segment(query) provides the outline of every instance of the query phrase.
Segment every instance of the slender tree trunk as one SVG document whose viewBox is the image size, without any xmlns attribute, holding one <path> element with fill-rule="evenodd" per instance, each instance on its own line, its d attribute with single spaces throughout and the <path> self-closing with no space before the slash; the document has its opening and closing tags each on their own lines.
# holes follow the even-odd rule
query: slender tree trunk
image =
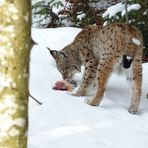
<svg viewBox="0 0 148 148">
<path fill-rule="evenodd" d="M 27 140 L 28 118 L 28 89 L 29 67 L 29 60 L 30 50 L 32 46 L 31 38 L 30 34 L 31 22 L 31 0 L 0 0 L 0 148 L 27 148 Z"/>
<path fill-rule="evenodd" d="M 125 5 L 126 17 L 126 23 L 128 24 L 129 23 L 128 16 L 128 9 L 127 11 L 128 7 L 128 0 L 125 0 Z"/>
</svg>

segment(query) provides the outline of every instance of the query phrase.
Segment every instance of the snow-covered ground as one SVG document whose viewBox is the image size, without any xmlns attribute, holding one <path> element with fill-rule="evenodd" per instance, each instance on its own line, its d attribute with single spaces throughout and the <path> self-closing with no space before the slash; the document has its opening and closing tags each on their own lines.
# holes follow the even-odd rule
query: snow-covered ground
<svg viewBox="0 0 148 148">
<path fill-rule="evenodd" d="M 55 50 L 61 50 L 65 45 L 69 44 L 80 30 L 76 28 L 59 28 L 55 29 L 32 29 L 32 33 L 33 39 L 39 44 L 34 46 L 31 53 L 30 74 L 30 93 L 44 104 L 39 105 L 30 98 L 29 109 L 29 131 L 28 148 L 148 148 L 148 100 L 146 96 L 148 92 L 148 64 L 143 64 L 143 89 L 142 99 L 138 115 L 133 115 L 127 112 L 130 101 L 130 94 L 128 85 L 124 77 L 120 77 L 113 74 L 109 80 L 106 93 L 100 106 L 96 107 L 89 106 L 89 105 L 84 103 L 85 97 L 73 97 L 68 92 L 62 91 L 56 91 L 52 89 L 53 84 L 58 80 L 61 80 L 61 75 L 57 70 L 51 56 L 46 48 L 47 46 Z"/>
</svg>

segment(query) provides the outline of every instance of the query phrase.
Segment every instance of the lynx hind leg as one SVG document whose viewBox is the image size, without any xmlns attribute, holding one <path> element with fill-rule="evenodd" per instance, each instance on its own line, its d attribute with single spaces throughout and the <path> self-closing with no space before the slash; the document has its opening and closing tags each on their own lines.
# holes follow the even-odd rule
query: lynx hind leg
<svg viewBox="0 0 148 148">
<path fill-rule="evenodd" d="M 141 97 L 141 93 L 142 77 L 142 67 L 141 63 L 135 64 L 137 62 L 135 61 L 134 60 L 131 69 L 132 67 L 132 75 L 129 79 L 128 77 L 128 80 L 130 83 L 132 94 L 131 102 L 130 106 L 128 110 L 130 113 L 134 114 L 138 112 L 138 108 L 140 104 Z"/>
<path fill-rule="evenodd" d="M 110 61 L 109 59 L 109 57 L 107 60 L 103 60 L 99 62 L 97 72 L 97 91 L 95 97 L 93 99 L 87 100 L 86 104 L 87 102 L 90 105 L 95 106 L 99 105 L 103 97 L 107 81 L 110 76 L 110 75 L 112 71 L 113 62 L 112 58 Z"/>
</svg>

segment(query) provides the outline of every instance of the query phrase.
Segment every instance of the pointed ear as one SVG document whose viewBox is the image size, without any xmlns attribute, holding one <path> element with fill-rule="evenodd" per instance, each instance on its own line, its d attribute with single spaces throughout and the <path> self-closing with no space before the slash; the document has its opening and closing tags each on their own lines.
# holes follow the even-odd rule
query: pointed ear
<svg viewBox="0 0 148 148">
<path fill-rule="evenodd" d="M 58 54 L 58 51 L 54 50 L 51 50 L 51 49 L 47 47 L 47 48 L 50 52 L 50 54 L 54 57 L 52 58 L 56 58 Z"/>
<path fill-rule="evenodd" d="M 60 59 L 63 60 L 67 58 L 68 56 L 65 52 L 61 51 L 60 50 L 59 55 Z"/>
</svg>

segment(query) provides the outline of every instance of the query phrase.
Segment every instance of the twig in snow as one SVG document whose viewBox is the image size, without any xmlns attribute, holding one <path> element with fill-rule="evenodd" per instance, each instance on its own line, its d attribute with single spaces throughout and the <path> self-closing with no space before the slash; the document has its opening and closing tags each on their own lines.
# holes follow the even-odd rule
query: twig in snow
<svg viewBox="0 0 148 148">
<path fill-rule="evenodd" d="M 30 94 L 30 93 L 29 91 L 29 96 L 40 105 L 41 105 L 43 104 L 34 97 Z"/>
</svg>

